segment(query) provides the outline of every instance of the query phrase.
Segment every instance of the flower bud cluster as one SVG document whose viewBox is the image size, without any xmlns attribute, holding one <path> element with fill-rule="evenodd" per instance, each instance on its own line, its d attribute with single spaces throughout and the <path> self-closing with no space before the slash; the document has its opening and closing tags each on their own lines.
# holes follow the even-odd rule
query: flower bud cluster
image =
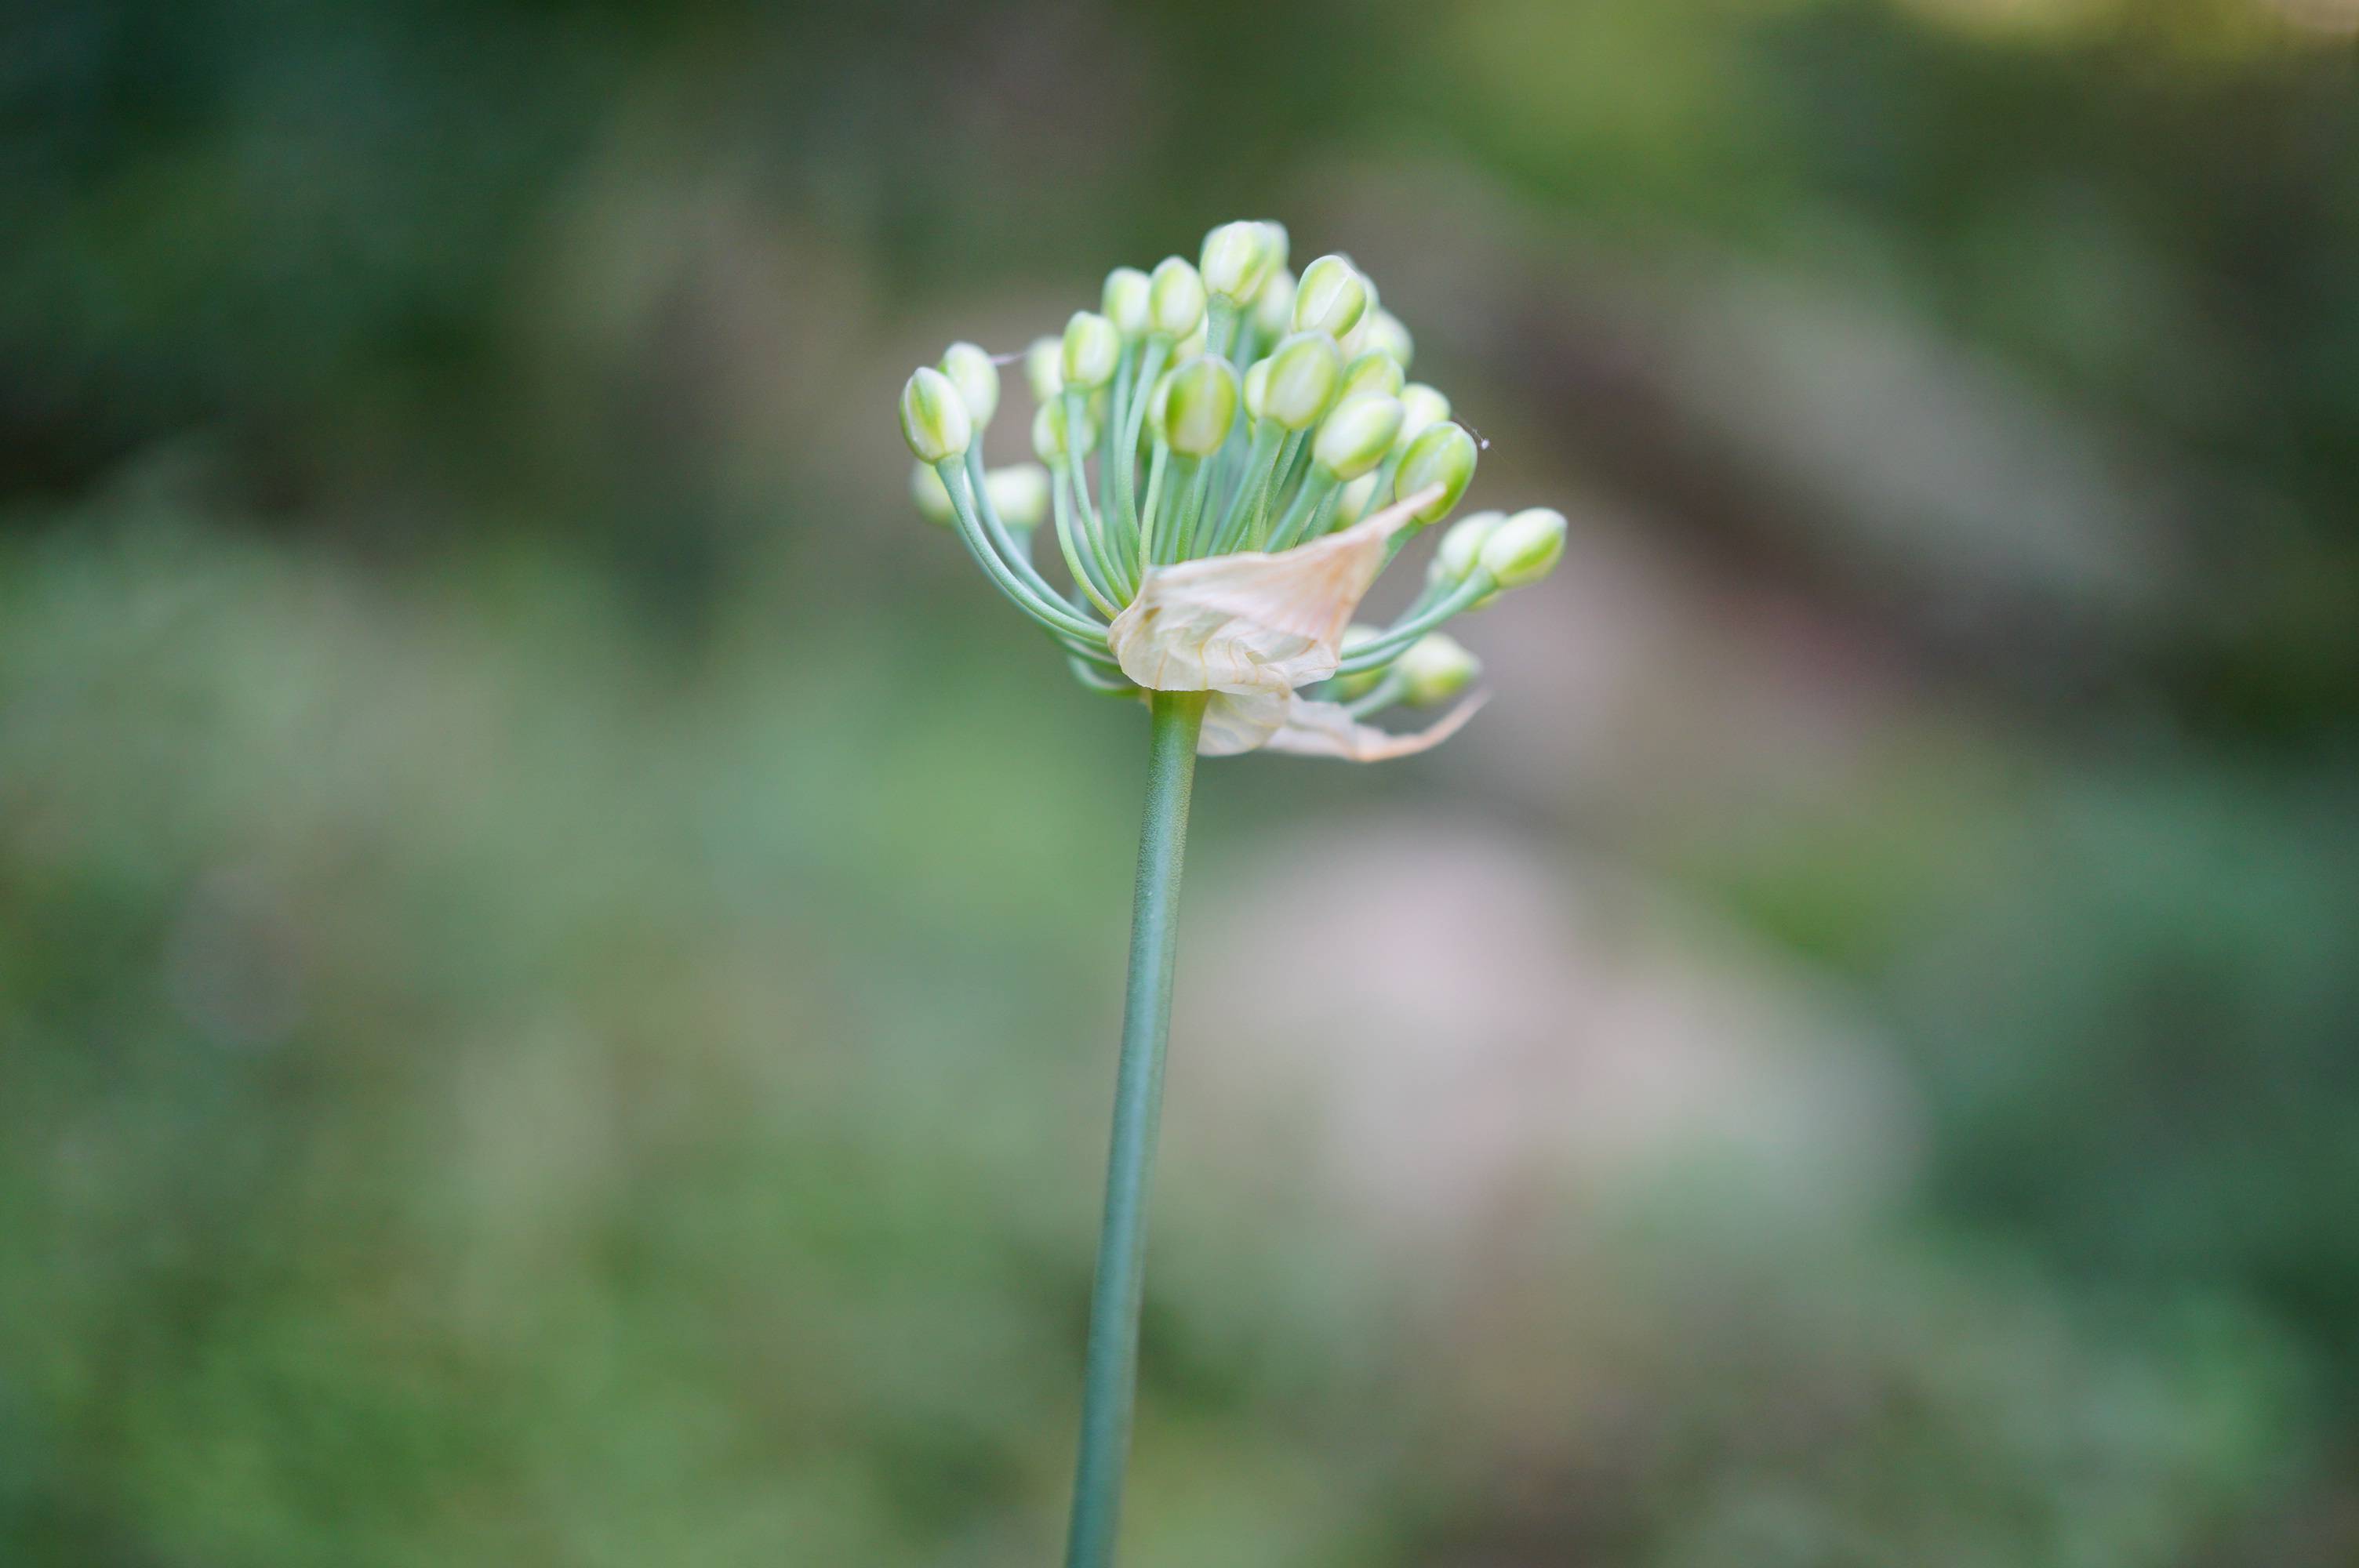
<svg viewBox="0 0 2359 1568">
<path fill-rule="evenodd" d="M 902 431 L 918 462 L 910 481 L 920 514 L 955 530 L 997 585 L 1098 678 L 1109 681 L 1108 624 L 1161 573 L 1204 557 L 1234 555 L 1269 560 L 1365 522 L 1396 550 L 1410 532 L 1446 521 L 1473 483 L 1481 446 L 1439 390 L 1409 379 L 1414 341 L 1349 256 L 1328 253 L 1289 271 L 1290 235 L 1277 222 L 1241 220 L 1212 229 L 1196 254 L 1109 272 L 1093 309 L 1075 311 L 1060 332 L 999 359 L 964 341 L 911 376 L 900 398 Z M 1443 701 L 1475 679 L 1480 663 L 1435 628 L 1444 619 L 1547 576 L 1564 549 L 1564 516 L 1540 508 L 1469 516 L 1445 532 L 1418 605 L 1391 629 L 1372 629 L 1341 652 L 1335 692 L 1362 700 Z M 1034 463 L 987 470 L 980 448 L 1002 404 L 1002 363 L 1018 362 L 1034 406 L 1028 426 Z M 1034 528 L 1057 536 L 1053 556 L 1027 543 Z"/>
</svg>

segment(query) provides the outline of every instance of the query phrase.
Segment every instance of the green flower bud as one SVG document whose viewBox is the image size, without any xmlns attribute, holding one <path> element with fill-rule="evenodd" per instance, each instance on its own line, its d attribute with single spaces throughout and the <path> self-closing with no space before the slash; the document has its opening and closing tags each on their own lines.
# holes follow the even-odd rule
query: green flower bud
<svg viewBox="0 0 2359 1568">
<path fill-rule="evenodd" d="M 1289 431 L 1307 429 L 1322 416 L 1333 401 L 1341 379 L 1342 359 L 1332 339 L 1317 333 L 1300 333 L 1280 341 L 1269 358 L 1265 403 L 1266 416 Z"/>
<path fill-rule="evenodd" d="M 1036 404 L 1045 405 L 1056 401 L 1062 386 L 1062 345 L 1060 338 L 1044 336 L 1035 341 L 1027 350 L 1024 360 L 1025 373 Z"/>
<path fill-rule="evenodd" d="M 1419 524 L 1430 524 L 1447 515 L 1462 499 L 1473 476 L 1477 460 L 1475 442 L 1461 427 L 1446 421 L 1430 427 L 1408 445 L 1397 473 L 1394 494 L 1404 501 L 1436 484 L 1442 486 L 1441 497 L 1412 514 Z"/>
<path fill-rule="evenodd" d="M 1102 296 L 1102 310 L 1125 341 L 1143 338 L 1150 327 L 1148 302 L 1150 284 L 1147 274 L 1134 267 L 1118 266 L 1107 275 Z"/>
<path fill-rule="evenodd" d="M 1277 262 L 1268 228 L 1260 222 L 1238 221 L 1218 226 L 1206 235 L 1200 259 L 1201 278 L 1208 295 L 1234 306 L 1243 306 L 1255 300 Z"/>
<path fill-rule="evenodd" d="M 1209 351 L 1208 318 L 1200 318 L 1197 327 L 1191 334 L 1176 344 L 1172 358 L 1174 363 L 1183 363 L 1189 360 L 1201 356 Z"/>
<path fill-rule="evenodd" d="M 1363 308 L 1357 322 L 1347 331 L 1338 335 L 1339 345 L 1348 362 L 1371 351 L 1373 346 L 1372 334 L 1378 309 L 1376 286 L 1372 278 L 1364 273 L 1359 275 L 1364 296 Z"/>
<path fill-rule="evenodd" d="M 1506 520 L 1505 513 L 1487 511 L 1469 514 L 1452 525 L 1445 535 L 1430 568 L 1430 580 L 1437 585 L 1454 585 L 1463 581 L 1476 566 L 1482 548 L 1492 534 Z"/>
<path fill-rule="evenodd" d="M 1380 667 L 1336 676 L 1333 683 L 1334 694 L 1339 700 L 1348 701 L 1364 695 L 1374 687 L 1384 676 L 1384 670 Z M 1356 622 L 1346 627 L 1338 646 L 1343 654 L 1348 654 L 1356 646 L 1375 640 L 1382 635 L 1383 628 Z"/>
<path fill-rule="evenodd" d="M 1285 225 L 1275 221 L 1260 221 L 1260 227 L 1265 231 L 1273 269 L 1281 271 L 1286 269 L 1289 256 L 1290 236 Z"/>
<path fill-rule="evenodd" d="M 1385 352 L 1394 358 L 1405 372 L 1410 367 L 1414 353 L 1413 340 L 1403 324 L 1388 311 L 1371 308 L 1364 319 L 1365 346 L 1369 351 Z"/>
<path fill-rule="evenodd" d="M 1355 479 L 1377 466 L 1390 449 L 1401 418 L 1401 406 L 1397 398 L 1365 392 L 1340 401 L 1321 424 L 1311 444 L 1314 463 L 1340 481 Z"/>
<path fill-rule="evenodd" d="M 1562 556 L 1568 524 L 1561 513 L 1547 508 L 1529 508 L 1505 519 L 1483 544 L 1478 558 L 1480 566 L 1490 572 L 1503 589 L 1524 586 L 1546 577 Z"/>
<path fill-rule="evenodd" d="M 1377 472 L 1372 471 L 1343 486 L 1340 493 L 1334 519 L 1335 527 L 1345 527 L 1359 521 L 1367 512 L 1373 499 L 1378 477 Z"/>
<path fill-rule="evenodd" d="M 990 503 L 1003 523 L 1010 529 L 1026 530 L 1039 526 L 1049 511 L 1049 475 L 1038 463 L 1022 463 L 990 470 L 985 476 L 985 488 Z"/>
<path fill-rule="evenodd" d="M 1434 426 L 1450 417 L 1451 406 L 1447 396 L 1422 384 L 1409 384 L 1397 394 L 1404 406 L 1404 419 L 1401 438 L 1404 444 L 1412 441 Z"/>
<path fill-rule="evenodd" d="M 928 366 L 912 373 L 900 400 L 900 416 L 905 438 L 914 454 L 922 461 L 937 462 L 963 454 L 972 441 L 973 428 L 970 414 L 955 384 L 940 372 Z"/>
<path fill-rule="evenodd" d="M 1055 467 L 1070 457 L 1076 460 L 1088 455 L 1096 446 L 1097 424 L 1085 411 L 1081 416 L 1078 427 L 1069 434 L 1064 406 L 1061 399 L 1042 405 L 1035 415 L 1032 430 L 1034 450 L 1041 461 Z"/>
<path fill-rule="evenodd" d="M 1331 254 L 1315 259 L 1304 271 L 1297 286 L 1293 307 L 1293 325 L 1298 331 L 1320 331 L 1339 339 L 1356 326 L 1368 301 L 1367 283 L 1349 261 L 1340 255 Z"/>
<path fill-rule="evenodd" d="M 1088 391 L 1105 385 L 1113 379 L 1120 360 L 1121 337 L 1114 323 L 1103 315 L 1081 310 L 1071 318 L 1062 341 L 1061 367 L 1063 386 Z"/>
<path fill-rule="evenodd" d="M 1219 450 L 1234 422 L 1240 395 L 1238 377 L 1225 360 L 1199 356 L 1164 378 L 1156 412 L 1168 442 L 1175 452 L 1202 458 Z"/>
<path fill-rule="evenodd" d="M 913 462 L 910 484 L 912 498 L 920 514 L 926 521 L 946 526 L 951 524 L 954 514 L 953 503 L 937 470 L 925 461 Z"/>
<path fill-rule="evenodd" d="M 987 427 L 995 416 L 1000 398 L 1000 379 L 998 370 L 989 355 L 977 345 L 963 341 L 951 344 L 943 356 L 939 368 L 957 387 L 976 428 Z"/>
<path fill-rule="evenodd" d="M 1187 340 L 1204 323 L 1207 309 L 1206 288 L 1195 267 L 1181 257 L 1170 256 L 1158 264 L 1150 277 L 1149 309 L 1152 330 L 1176 340 Z"/>
<path fill-rule="evenodd" d="M 1355 393 L 1371 392 L 1388 396 L 1398 396 L 1403 393 L 1404 373 L 1397 362 L 1381 352 L 1368 351 L 1350 361 L 1343 374 L 1341 395 L 1348 396 Z"/>
<path fill-rule="evenodd" d="M 1427 633 L 1403 653 L 1394 665 L 1405 682 L 1404 700 L 1415 707 L 1433 707 L 1460 694 L 1480 676 L 1483 667 L 1479 659 L 1449 635 L 1438 632 Z"/>
<path fill-rule="evenodd" d="M 1243 398 L 1246 412 L 1253 420 L 1258 421 L 1264 418 L 1271 361 L 1266 358 L 1256 362 L 1247 369 L 1243 381 Z"/>
<path fill-rule="evenodd" d="M 1263 339 L 1274 342 L 1290 330 L 1297 287 L 1293 275 L 1280 266 L 1273 271 L 1254 303 L 1254 322 L 1256 330 Z"/>
</svg>

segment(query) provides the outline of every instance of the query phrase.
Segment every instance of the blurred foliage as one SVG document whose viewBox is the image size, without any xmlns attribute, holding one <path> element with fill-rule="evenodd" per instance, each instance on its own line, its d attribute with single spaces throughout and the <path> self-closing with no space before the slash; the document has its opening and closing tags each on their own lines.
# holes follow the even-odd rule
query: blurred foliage
<svg viewBox="0 0 2359 1568">
<path fill-rule="evenodd" d="M 1241 767 L 1205 792 L 1197 876 L 1286 862 L 1303 824 L 1383 800 L 1472 806 L 1547 869 L 1573 843 L 1726 923 L 1871 1022 L 1922 1116 L 1921 1180 L 1840 1223 L 1766 1222 L 1724 1173 L 1645 1195 L 1538 1191 L 1424 1257 L 1326 1214 L 1287 1173 L 1256 1203 L 1166 1202 L 1151 1291 L 1131 1563 L 2343 1564 L 2359 1553 L 2359 120 L 2341 0 L 1690 0 L 1648 5 L 743 7 L 129 1 L 18 7 L 0 72 L 0 1562 L 69 1564 L 1038 1563 L 1058 1550 L 1137 784 L 1135 715 L 1076 692 L 902 512 L 890 391 L 955 330 L 1006 348 L 1219 217 L 1267 211 L 1369 261 L 1513 486 L 1585 489 L 1598 515 L 1708 586 L 1663 614 L 1683 652 L 1772 599 L 1823 648 L 1810 697 L 1756 716 L 1675 693 L 1592 760 L 1563 687 L 1505 694 L 1482 752 L 1385 774 Z M 1798 784 L 1761 757 L 1871 687 L 1885 703 Z M 1718 752 L 1645 743 L 1720 725 Z"/>
</svg>

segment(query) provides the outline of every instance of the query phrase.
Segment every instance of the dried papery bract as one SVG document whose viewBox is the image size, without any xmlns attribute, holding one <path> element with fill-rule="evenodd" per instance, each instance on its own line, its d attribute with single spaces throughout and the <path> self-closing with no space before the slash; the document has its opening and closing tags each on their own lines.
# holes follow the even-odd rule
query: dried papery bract
<svg viewBox="0 0 2359 1568">
<path fill-rule="evenodd" d="M 1108 641 L 1125 674 L 1143 689 L 1285 694 L 1333 675 L 1343 633 L 1383 567 L 1386 545 L 1438 491 L 1391 507 L 1339 534 L 1277 554 L 1252 552 L 1153 568 L 1146 575 L 1138 596 L 1113 623 Z"/>
<path fill-rule="evenodd" d="M 1354 720 L 1344 705 L 1294 698 L 1281 725 L 1267 741 L 1267 749 L 1296 755 L 1331 757 L 1360 762 L 1374 762 L 1408 757 L 1438 746 L 1458 731 L 1489 699 L 1480 693 L 1465 700 L 1445 717 L 1423 730 L 1403 733 L 1384 730 Z"/>
</svg>

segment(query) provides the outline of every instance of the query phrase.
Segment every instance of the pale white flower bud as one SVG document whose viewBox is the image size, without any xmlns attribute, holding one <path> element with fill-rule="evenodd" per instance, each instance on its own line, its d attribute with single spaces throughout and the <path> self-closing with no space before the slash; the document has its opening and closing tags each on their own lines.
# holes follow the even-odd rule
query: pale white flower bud
<svg viewBox="0 0 2359 1568">
<path fill-rule="evenodd" d="M 1081 310 L 1071 318 L 1061 343 L 1062 385 L 1080 390 L 1093 390 L 1109 383 L 1116 373 L 1121 352 L 1121 336 L 1112 321 L 1103 315 Z"/>
<path fill-rule="evenodd" d="M 976 428 L 987 427 L 995 415 L 1000 396 L 1000 376 L 996 365 L 984 350 L 973 343 L 962 341 L 951 344 L 943 356 L 939 367 L 958 389 Z"/>
<path fill-rule="evenodd" d="M 1293 325 L 1297 330 L 1323 332 L 1332 338 L 1341 338 L 1357 325 L 1368 300 L 1367 283 L 1348 260 L 1335 254 L 1316 258 L 1304 271 L 1297 286 L 1293 307 Z"/>
<path fill-rule="evenodd" d="M 1238 379 L 1226 360 L 1199 356 L 1164 378 L 1155 412 L 1172 450 L 1193 457 L 1208 456 L 1221 449 L 1235 419 L 1240 393 Z"/>
<path fill-rule="evenodd" d="M 1028 385 L 1036 403 L 1044 405 L 1056 400 L 1062 387 L 1062 345 L 1060 338 L 1045 336 L 1036 340 L 1028 346 L 1024 358 L 1024 368 Z"/>
<path fill-rule="evenodd" d="M 1363 272 L 1360 276 L 1364 297 L 1363 308 L 1358 319 L 1349 331 L 1339 335 L 1339 344 L 1348 362 L 1371 351 L 1375 323 L 1379 314 L 1377 288 L 1373 278 Z"/>
<path fill-rule="evenodd" d="M 1201 274 L 1208 295 L 1237 307 L 1254 302 L 1277 262 L 1268 228 L 1260 222 L 1239 221 L 1220 225 L 1206 234 L 1200 258 Z"/>
<path fill-rule="evenodd" d="M 1413 340 L 1404 325 L 1388 311 L 1372 308 L 1364 318 L 1364 345 L 1367 350 L 1385 352 L 1394 358 L 1406 373 L 1415 355 Z"/>
<path fill-rule="evenodd" d="M 1401 439 L 1404 443 L 1413 440 L 1433 426 L 1450 417 L 1452 406 L 1446 395 L 1423 384 L 1409 384 L 1397 394 L 1404 406 L 1404 417 Z"/>
<path fill-rule="evenodd" d="M 1207 308 L 1206 288 L 1195 267 L 1184 259 L 1171 255 L 1158 264 L 1150 277 L 1149 311 L 1152 330 L 1183 341 L 1194 334 L 1204 322 Z"/>
<path fill-rule="evenodd" d="M 1061 399 L 1042 405 L 1035 415 L 1032 430 L 1034 450 L 1042 462 L 1054 466 L 1071 458 L 1077 460 L 1087 456 L 1095 447 L 1097 437 L 1096 423 L 1085 410 L 1081 416 L 1078 426 L 1069 433 L 1074 438 L 1070 441 L 1065 407 Z"/>
<path fill-rule="evenodd" d="M 1394 494 L 1404 501 L 1437 484 L 1443 487 L 1440 498 L 1412 514 L 1419 524 L 1429 524 L 1445 517 L 1462 497 L 1474 474 L 1478 455 L 1473 438 L 1456 424 L 1445 422 L 1430 427 L 1408 445 L 1397 473 Z"/>
<path fill-rule="evenodd" d="M 955 384 L 941 373 L 928 366 L 911 374 L 900 400 L 900 415 L 905 438 L 915 455 L 922 461 L 938 462 L 963 454 L 972 441 L 973 428 L 970 414 Z"/>
<path fill-rule="evenodd" d="M 1379 475 L 1372 471 L 1343 486 L 1339 493 L 1334 521 L 1337 527 L 1345 527 L 1360 520 L 1366 513 L 1373 498 Z"/>
<path fill-rule="evenodd" d="M 926 521 L 946 526 L 952 522 L 954 512 L 953 503 L 937 470 L 925 461 L 913 462 L 910 484 L 912 498 L 920 514 Z"/>
<path fill-rule="evenodd" d="M 1363 393 L 1340 401 L 1321 424 L 1312 442 L 1313 462 L 1339 480 L 1353 480 L 1377 466 L 1390 449 L 1401 418 L 1401 406 L 1397 400 L 1383 395 Z"/>
<path fill-rule="evenodd" d="M 1568 523 L 1561 513 L 1547 508 L 1530 508 L 1507 517 L 1484 542 L 1478 558 L 1480 566 L 1490 572 L 1503 589 L 1524 586 L 1546 577 L 1560 558 L 1565 544 Z"/>
<path fill-rule="evenodd" d="M 1150 327 L 1148 302 L 1151 283 L 1147 273 L 1134 267 L 1118 266 L 1107 275 L 1102 296 L 1102 310 L 1125 341 L 1136 341 L 1145 335 Z"/>
<path fill-rule="evenodd" d="M 1403 699 L 1416 707 L 1434 707 L 1460 694 L 1480 676 L 1483 667 L 1479 659 L 1446 633 L 1436 632 L 1426 634 L 1402 654 L 1394 666 L 1405 683 Z"/>
<path fill-rule="evenodd" d="M 1243 381 L 1243 397 L 1246 412 L 1252 419 L 1258 421 L 1264 418 L 1271 361 L 1266 358 L 1255 362 L 1248 368 Z"/>
<path fill-rule="evenodd" d="M 1403 392 L 1404 373 L 1397 362 L 1381 352 L 1368 351 L 1347 362 L 1343 375 L 1341 395 L 1347 396 L 1356 393 L 1370 392 L 1390 396 L 1399 396 Z"/>
<path fill-rule="evenodd" d="M 1293 275 L 1281 266 L 1273 271 L 1254 303 L 1254 320 L 1256 330 L 1265 339 L 1274 341 L 1290 330 L 1297 285 Z"/>
<path fill-rule="evenodd" d="M 1484 543 L 1506 519 L 1505 513 L 1488 511 L 1471 514 L 1455 524 L 1445 533 L 1430 568 L 1430 580 L 1438 585 L 1454 585 L 1464 580 L 1474 568 Z"/>
<path fill-rule="evenodd" d="M 1290 236 L 1285 225 L 1276 221 L 1265 220 L 1259 222 L 1266 236 L 1272 268 L 1282 271 L 1286 268 L 1289 258 Z"/>
<path fill-rule="evenodd" d="M 1038 463 L 1021 463 L 990 470 L 985 477 L 986 494 L 995 512 L 1008 528 L 1021 530 L 1037 527 L 1044 521 L 1049 509 L 1049 474 Z"/>
<path fill-rule="evenodd" d="M 1281 341 L 1270 356 L 1264 403 L 1266 416 L 1289 431 L 1306 429 L 1323 416 L 1334 399 L 1342 371 L 1341 356 L 1332 340 L 1318 333 L 1301 333 Z"/>
</svg>

